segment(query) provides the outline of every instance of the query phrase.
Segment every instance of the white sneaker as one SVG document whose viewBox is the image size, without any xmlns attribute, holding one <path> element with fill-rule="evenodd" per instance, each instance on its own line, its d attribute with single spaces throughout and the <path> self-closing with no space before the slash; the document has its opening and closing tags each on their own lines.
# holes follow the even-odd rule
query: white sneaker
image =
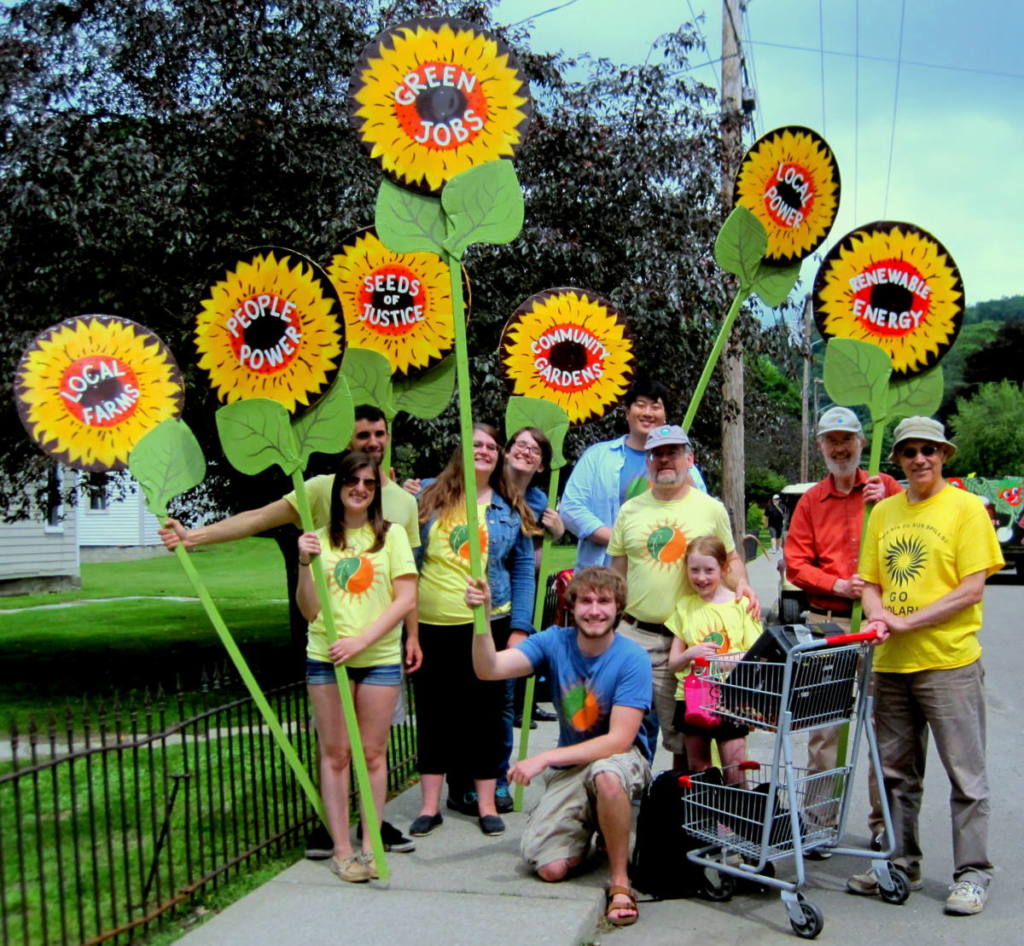
<svg viewBox="0 0 1024 946">
<path fill-rule="evenodd" d="M 987 888 L 975 882 L 969 881 L 958 881 L 951 885 L 949 894 L 945 901 L 944 912 L 953 915 L 974 915 L 982 912 L 985 906 L 987 898 Z"/>
</svg>

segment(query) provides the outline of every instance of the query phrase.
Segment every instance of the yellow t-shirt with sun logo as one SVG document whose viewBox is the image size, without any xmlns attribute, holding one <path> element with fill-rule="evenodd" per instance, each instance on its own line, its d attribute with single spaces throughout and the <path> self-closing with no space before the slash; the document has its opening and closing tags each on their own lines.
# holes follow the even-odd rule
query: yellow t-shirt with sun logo
<svg viewBox="0 0 1024 946">
<path fill-rule="evenodd" d="M 982 502 L 977 496 L 947 485 L 935 495 L 919 503 L 909 503 L 906 492 L 884 499 L 871 513 L 860 562 L 860 573 L 865 580 L 881 587 L 883 607 L 898 616 L 909 614 L 935 601 L 954 590 L 967 575 L 983 571 L 988 576 L 1001 569 L 1004 563 L 998 540 Z M 874 670 L 881 672 L 906 673 L 932 669 L 953 669 L 973 663 L 982 655 L 977 633 L 982 623 L 982 604 L 967 607 L 939 624 L 892 636 L 874 650 Z"/>
<path fill-rule="evenodd" d="M 689 541 L 702 535 L 714 535 L 721 539 L 728 553 L 735 548 L 726 510 L 721 502 L 692 487 L 684 497 L 667 501 L 658 500 L 650 490 L 624 503 L 615 522 L 607 554 L 627 557 L 627 612 L 639 620 L 664 624 L 683 595 L 693 593 L 686 575 L 685 554 Z"/>
<path fill-rule="evenodd" d="M 356 530 L 347 530 L 345 549 L 331 547 L 327 528 L 321 529 L 316 533 L 321 545 L 321 560 L 327 580 L 336 634 L 339 638 L 356 636 L 372 623 L 393 600 L 393 578 L 416 574 L 415 560 L 404 529 L 393 524 L 387 531 L 383 547 L 373 553 L 366 551 L 373 543 L 373 531 L 368 525 Z M 401 621 L 368 648 L 345 663 L 349 667 L 369 667 L 401 663 Z M 321 613 L 308 625 L 307 656 L 312 660 L 329 661 L 328 643 Z"/>
<path fill-rule="evenodd" d="M 454 518 L 446 521 L 436 520 L 430 527 L 420 573 L 418 615 L 421 621 L 439 625 L 452 625 L 472 623 L 474 613 L 464 601 L 470 569 L 469 533 L 465 520 Z M 486 576 L 488 540 L 486 521 L 487 503 L 477 507 L 480 546 L 482 551 L 482 573 Z"/>
<path fill-rule="evenodd" d="M 718 644 L 717 655 L 748 650 L 762 634 L 762 627 L 748 610 L 746 600 L 718 603 L 706 602 L 696 594 L 685 596 L 679 603 L 674 612 L 665 623 L 673 633 L 689 647 L 711 640 Z M 684 678 L 694 670 L 692 664 L 684 670 L 675 673 L 679 682 L 676 691 L 676 700 L 684 700 Z"/>
</svg>

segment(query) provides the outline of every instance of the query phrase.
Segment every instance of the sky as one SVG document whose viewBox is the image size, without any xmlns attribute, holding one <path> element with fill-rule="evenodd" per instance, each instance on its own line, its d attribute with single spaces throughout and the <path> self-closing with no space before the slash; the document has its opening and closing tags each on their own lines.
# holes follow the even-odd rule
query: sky
<svg viewBox="0 0 1024 946">
<path fill-rule="evenodd" d="M 1024 186 L 1021 173 L 1024 144 L 1024 65 L 1019 52 L 1024 23 L 1024 0 L 812 0 L 747 0 L 741 36 L 748 77 L 757 92 L 756 136 L 783 125 L 805 125 L 825 136 L 838 160 L 842 183 L 840 211 L 828 239 L 802 273 L 805 286 L 811 282 L 821 256 L 848 231 L 878 220 L 910 222 L 932 233 L 950 252 L 961 272 L 968 304 L 1024 293 Z M 696 0 L 501 0 L 494 21 L 512 24 L 529 18 L 534 50 L 586 53 L 620 62 L 643 62 L 657 37 L 698 15 L 707 46 L 707 56 L 694 55 L 694 77 L 718 89 L 720 70 L 722 5 Z"/>
</svg>

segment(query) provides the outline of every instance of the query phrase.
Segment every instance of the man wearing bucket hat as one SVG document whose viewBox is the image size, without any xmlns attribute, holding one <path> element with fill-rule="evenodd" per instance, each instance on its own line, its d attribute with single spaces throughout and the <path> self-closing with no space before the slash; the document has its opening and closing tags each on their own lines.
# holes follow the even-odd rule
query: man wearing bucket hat
<svg viewBox="0 0 1024 946">
<path fill-rule="evenodd" d="M 653 662 L 653 709 L 662 728 L 664 747 L 673 753 L 676 769 L 686 764 L 683 737 L 674 727 L 676 677 L 668 668 L 668 655 L 674 635 L 665 624 L 682 595 L 692 593 L 685 568 L 685 551 L 689 541 L 703 535 L 715 535 L 722 541 L 728 554 L 726 580 L 739 596 L 749 597 L 753 611 L 758 609 L 757 600 L 748 583 L 745 567 L 737 554 L 726 508 L 721 502 L 696 489 L 690 476 L 694 453 L 688 436 L 679 425 L 663 424 L 653 428 L 645 441 L 646 469 L 652 488 L 626 501 L 617 515 L 608 546 L 613 568 L 627 580 L 626 610 L 617 632 L 643 646 Z M 652 717 L 645 724 L 649 745 L 654 751 L 657 727 Z"/>
<path fill-rule="evenodd" d="M 861 563 L 866 629 L 877 629 L 883 638 L 874 657 L 875 720 L 886 791 L 890 801 L 895 837 L 895 863 L 907 873 L 912 889 L 921 887 L 921 852 L 918 828 L 929 729 L 951 784 L 950 804 L 953 832 L 954 872 L 944 912 L 963 916 L 982 912 L 993 870 L 986 851 L 990 809 L 985 754 L 985 702 L 979 636 L 985 580 L 1005 564 L 991 522 L 979 497 L 947 485 L 942 466 L 957 452 L 940 423 L 927 417 L 910 417 L 897 425 L 891 459 L 899 464 L 908 482 L 906 493 L 883 500 L 870 517 Z M 862 894 L 877 893 L 878 885 L 871 870 L 848 879 L 848 890 Z"/>
<path fill-rule="evenodd" d="M 832 621 L 848 632 L 853 602 L 860 598 L 864 583 L 857 571 L 865 504 L 902 491 L 897 481 L 887 474 L 871 477 L 859 466 L 865 441 L 859 417 L 847 407 L 830 407 L 821 414 L 816 431 L 816 441 L 829 473 L 800 498 L 793 513 L 783 549 L 788 580 L 806 592 L 813 621 Z M 839 727 L 816 729 L 809 735 L 807 769 L 812 773 L 835 769 L 838 753 Z M 868 825 L 872 839 L 884 828 L 873 776 L 868 789 L 871 801 Z M 820 820 L 833 824 L 838 813 L 831 805 L 813 808 Z"/>
</svg>

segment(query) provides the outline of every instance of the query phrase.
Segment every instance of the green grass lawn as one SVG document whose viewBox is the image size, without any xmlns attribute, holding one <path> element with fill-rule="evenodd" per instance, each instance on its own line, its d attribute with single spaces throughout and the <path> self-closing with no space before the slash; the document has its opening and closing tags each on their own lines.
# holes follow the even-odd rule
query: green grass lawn
<svg viewBox="0 0 1024 946">
<path fill-rule="evenodd" d="M 157 687 L 172 688 L 179 677 L 187 688 L 196 686 L 201 669 L 228 659 L 199 601 L 164 601 L 157 596 L 194 596 L 194 591 L 174 555 L 118 563 L 89 563 L 82 565 L 82 590 L 49 595 L 20 596 L 0 599 L 0 648 L 0 703 L 6 711 L 0 718 L 0 728 L 6 731 L 11 715 L 23 716 L 28 710 L 45 713 L 86 697 L 102 699 L 112 694 Z M 284 567 L 277 545 L 269 540 L 252 539 L 193 552 L 193 560 L 246 657 L 265 687 L 301 675 L 303 653 L 290 645 Z M 136 595 L 152 596 L 152 600 L 94 601 L 90 599 Z M 33 605 L 81 601 L 66 608 L 32 609 Z"/>
</svg>

